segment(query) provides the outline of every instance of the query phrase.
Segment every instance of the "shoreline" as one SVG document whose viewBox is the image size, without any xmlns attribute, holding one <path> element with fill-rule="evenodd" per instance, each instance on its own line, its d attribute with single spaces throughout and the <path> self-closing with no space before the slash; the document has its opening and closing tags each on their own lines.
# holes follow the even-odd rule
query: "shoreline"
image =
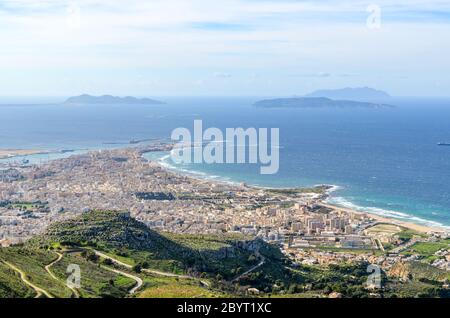
<svg viewBox="0 0 450 318">
<path fill-rule="evenodd" d="M 347 208 L 341 207 L 340 206 L 328 203 L 322 200 L 319 201 L 322 206 L 343 211 L 347 213 L 350 213 L 362 215 L 367 215 L 376 220 L 377 222 L 390 224 L 395 225 L 415 231 L 421 233 L 428 233 L 432 232 L 441 233 L 448 233 L 449 231 L 443 228 L 435 226 L 428 226 L 406 221 L 402 221 L 392 218 L 383 217 L 373 213 L 359 211 Z"/>
</svg>

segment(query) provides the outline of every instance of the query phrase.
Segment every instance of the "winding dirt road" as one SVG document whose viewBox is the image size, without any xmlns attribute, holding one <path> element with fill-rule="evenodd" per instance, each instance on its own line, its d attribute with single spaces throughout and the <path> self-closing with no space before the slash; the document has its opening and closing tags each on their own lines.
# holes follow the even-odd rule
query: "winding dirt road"
<svg viewBox="0 0 450 318">
<path fill-rule="evenodd" d="M 45 266 L 45 269 L 47 272 L 53 279 L 58 281 L 61 282 L 61 280 L 56 277 L 50 269 L 52 266 L 59 262 L 63 258 L 63 254 L 60 253 L 55 251 L 55 252 L 58 256 L 58 258 L 56 260 Z M 71 286 L 67 284 L 65 284 L 72 292 L 76 299 L 80 297 L 79 293 L 76 289 Z"/>
<path fill-rule="evenodd" d="M 149 269 L 142 269 L 142 272 L 167 277 L 173 277 L 185 279 L 198 279 L 196 278 L 191 276 L 185 275 L 181 275 L 172 273 Z M 132 266 L 103 253 L 96 250 L 93 250 L 96 255 L 103 258 L 111 260 L 114 263 L 128 269 L 132 269 Z M 209 282 L 201 280 L 200 282 L 206 286 L 209 286 Z"/>
<path fill-rule="evenodd" d="M 107 270 L 124 276 L 132 279 L 136 281 L 136 286 L 132 288 L 129 292 L 129 294 L 134 294 L 143 284 L 143 282 L 141 278 L 137 276 L 128 273 L 115 269 L 105 266 L 101 267 Z M 107 259 L 111 260 L 114 263 L 128 269 L 132 269 L 132 266 L 123 262 L 120 261 L 96 250 L 92 251 L 98 256 Z"/>
<path fill-rule="evenodd" d="M 105 266 L 100 266 L 104 269 L 115 273 L 132 279 L 136 281 L 136 285 L 129 291 L 129 294 L 134 294 L 143 284 L 143 280 L 137 276 L 121 271 L 116 269 Z"/>
</svg>

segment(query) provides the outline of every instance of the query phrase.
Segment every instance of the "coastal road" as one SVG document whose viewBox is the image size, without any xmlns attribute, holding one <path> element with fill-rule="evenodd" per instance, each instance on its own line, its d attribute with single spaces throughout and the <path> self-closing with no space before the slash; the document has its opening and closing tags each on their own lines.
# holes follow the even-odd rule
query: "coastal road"
<svg viewBox="0 0 450 318">
<path fill-rule="evenodd" d="M 58 258 L 57 259 L 46 266 L 45 265 L 45 269 L 47 272 L 53 279 L 58 281 L 61 282 L 61 280 L 56 277 L 50 269 L 52 266 L 59 262 L 63 258 L 63 254 L 60 253 L 55 251 L 55 252 L 58 256 Z M 70 287 L 67 283 L 66 285 L 68 289 L 69 288 L 72 292 L 75 297 L 75 298 L 79 298 L 80 296 L 77 290 L 71 286 Z"/>
<path fill-rule="evenodd" d="M 45 290 L 35 285 L 29 281 L 26 274 L 21 270 L 9 262 L 3 261 L 4 263 L 12 269 L 20 274 L 20 277 L 23 282 L 34 290 L 35 290 L 36 294 L 35 298 L 39 298 L 43 295 L 44 295 L 48 298 L 53 298 L 55 297 Z"/>
</svg>

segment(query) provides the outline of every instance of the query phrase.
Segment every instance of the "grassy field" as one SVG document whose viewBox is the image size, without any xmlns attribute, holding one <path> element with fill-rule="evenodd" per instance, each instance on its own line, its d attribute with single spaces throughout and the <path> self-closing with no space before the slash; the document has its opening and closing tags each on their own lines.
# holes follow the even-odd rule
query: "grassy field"
<svg viewBox="0 0 450 318">
<path fill-rule="evenodd" d="M 416 236 L 417 237 L 426 238 L 427 236 L 426 234 L 422 233 L 409 229 L 403 228 L 402 231 L 396 234 L 399 238 L 400 239 L 404 241 L 408 241 L 412 239 L 412 238 Z"/>
<path fill-rule="evenodd" d="M 0 261 L 0 298 L 24 298 L 35 297 L 36 293 L 30 288 L 22 282 L 18 273 L 17 273 L 5 264 Z"/>
<path fill-rule="evenodd" d="M 258 296 L 271 296 L 313 297 L 320 295 L 325 297 L 332 292 L 339 292 L 345 297 L 367 297 L 370 293 L 364 288 L 367 277 L 367 264 L 363 262 L 324 266 L 299 266 L 284 257 L 279 248 L 258 239 L 250 240 L 242 236 L 212 235 L 176 235 L 152 231 L 126 213 L 107 211 L 85 213 L 78 218 L 51 225 L 45 234 L 31 239 L 25 245 L 0 249 L 0 259 L 12 264 L 24 272 L 31 283 L 56 297 L 66 298 L 78 295 L 66 286 L 68 265 L 79 265 L 81 273 L 81 285 L 77 290 L 82 298 L 111 297 L 117 298 L 130 297 L 172 298 L 185 297 L 193 298 L 214 297 L 246 297 L 249 288 L 256 288 L 262 293 Z M 441 295 L 442 291 L 437 286 L 448 274 L 422 262 L 410 267 L 409 271 L 417 284 L 403 287 L 407 290 L 396 289 L 402 281 L 389 281 L 392 286 L 392 295 Z M 0 297 L 34 297 L 36 293 L 23 283 L 17 273 L 0 262 Z M 410 248 L 426 255 L 432 255 L 436 250 L 449 245 L 448 240 L 435 243 L 419 243 Z M 119 268 L 111 260 L 99 258 L 93 251 L 98 250 L 133 267 Z M 142 279 L 144 284 L 133 296 L 128 293 L 136 284 L 137 276 Z M 342 252 L 374 253 L 370 250 L 338 250 Z M 44 268 L 53 262 L 50 271 L 57 277 L 52 277 Z M 157 270 L 164 273 L 151 273 L 142 269 Z M 54 263 L 58 258 L 57 252 L 63 254 L 62 259 Z M 254 269 L 245 275 L 240 275 L 250 268 Z M 174 273 L 190 276 L 174 277 Z M 111 271 L 115 266 L 116 272 Z"/>
<path fill-rule="evenodd" d="M 45 290 L 56 297 L 66 298 L 71 296 L 72 292 L 60 281 L 53 279 L 45 270 L 45 266 L 49 264 L 57 258 L 57 255 L 53 252 L 22 247 L 13 247 L 15 248 L 0 249 L 0 258 L 12 264 L 24 272 L 32 283 Z"/>
<path fill-rule="evenodd" d="M 144 281 L 143 291 L 139 293 L 137 297 L 142 298 L 216 298 L 225 295 L 218 292 L 214 292 L 203 286 L 197 280 L 173 278 L 167 277 L 147 276 Z"/>
<path fill-rule="evenodd" d="M 421 256 L 425 257 L 429 257 L 433 255 L 438 251 L 442 249 L 450 249 L 450 243 L 446 243 L 445 241 L 441 241 L 439 242 L 419 242 L 413 245 L 407 252 L 418 254 Z"/>
<path fill-rule="evenodd" d="M 265 189 L 265 191 L 274 194 L 284 195 L 291 196 L 295 196 L 301 194 L 307 194 L 311 193 L 318 194 L 325 194 L 329 187 L 325 186 L 318 186 L 316 187 L 304 188 L 300 188 L 280 189 L 275 188 L 271 189 Z"/>
<path fill-rule="evenodd" d="M 53 271 L 62 281 L 66 281 L 68 274 L 65 272 L 70 264 L 75 264 L 80 266 L 81 274 L 81 288 L 78 290 L 82 298 L 109 297 L 124 297 L 128 295 L 128 291 L 135 285 L 135 281 L 131 279 L 104 269 L 100 265 L 87 260 L 78 253 L 67 253 L 60 262 L 54 265 Z"/>
<path fill-rule="evenodd" d="M 424 238 L 428 235 L 423 234 L 416 231 L 392 224 L 382 223 L 383 224 L 378 224 L 365 230 L 368 235 L 375 236 L 385 236 L 390 237 L 397 236 L 400 240 L 404 241 L 408 241 L 415 237 L 420 237 Z"/>
</svg>

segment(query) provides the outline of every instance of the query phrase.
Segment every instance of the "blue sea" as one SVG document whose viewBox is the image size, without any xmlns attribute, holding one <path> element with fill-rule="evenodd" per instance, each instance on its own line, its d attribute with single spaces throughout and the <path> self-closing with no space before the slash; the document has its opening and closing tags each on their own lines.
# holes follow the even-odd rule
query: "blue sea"
<svg viewBox="0 0 450 318">
<path fill-rule="evenodd" d="M 228 165 L 208 165 L 204 164 L 174 165 L 165 153 L 150 154 L 153 159 L 160 160 L 170 168 L 198 174 L 200 176 L 267 187 L 293 187 L 329 184 L 339 186 L 329 200 L 335 204 L 421 224 L 450 226 L 450 147 L 438 147 L 437 142 L 450 142 L 450 99 L 426 98 L 395 98 L 390 101 L 396 108 L 374 109 L 259 109 L 251 105 L 261 98 L 167 98 L 161 97 L 168 105 L 142 106 L 135 105 L 73 106 L 56 104 L 60 99 L 18 99 L 0 100 L 0 148 L 41 149 L 52 151 L 71 149 L 78 153 L 93 149 L 129 146 L 129 140 L 150 138 L 169 140 L 172 130 L 178 127 L 193 128 L 194 119 L 202 119 L 204 127 L 233 128 L 237 127 L 280 128 L 280 169 L 277 175 L 259 175 L 259 165 L 240 164 Z M 72 153 L 28 156 L 34 162 L 68 156 Z M 7 105 L 14 103 L 25 103 L 25 105 Z"/>
</svg>

